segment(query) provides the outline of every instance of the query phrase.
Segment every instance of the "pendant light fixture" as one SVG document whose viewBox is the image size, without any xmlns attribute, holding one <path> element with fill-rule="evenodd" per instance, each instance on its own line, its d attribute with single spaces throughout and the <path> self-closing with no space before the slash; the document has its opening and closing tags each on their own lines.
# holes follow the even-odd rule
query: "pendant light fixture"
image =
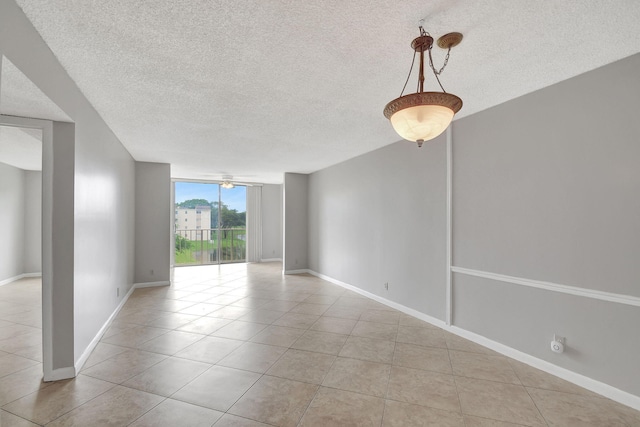
<svg viewBox="0 0 640 427">
<path fill-rule="evenodd" d="M 420 148 L 423 143 L 438 136 L 449 126 L 454 116 L 462 107 L 462 100 L 458 97 L 445 91 L 438 78 L 448 63 L 451 49 L 460 43 L 463 37 L 461 33 L 454 32 L 446 34 L 437 40 L 437 44 L 440 48 L 447 49 L 444 65 L 437 71 L 433 65 L 432 50 L 434 39 L 423 27 L 421 22 L 419 28 L 420 36 L 412 41 L 411 46 L 414 51 L 412 66 L 400 96 L 387 104 L 384 110 L 385 117 L 390 120 L 395 131 L 403 138 L 417 143 Z M 430 67 L 443 92 L 424 92 L 424 72 L 425 52 L 427 53 Z M 416 54 L 419 54 L 420 62 L 417 93 L 402 96 L 409 80 L 415 61 Z"/>
</svg>

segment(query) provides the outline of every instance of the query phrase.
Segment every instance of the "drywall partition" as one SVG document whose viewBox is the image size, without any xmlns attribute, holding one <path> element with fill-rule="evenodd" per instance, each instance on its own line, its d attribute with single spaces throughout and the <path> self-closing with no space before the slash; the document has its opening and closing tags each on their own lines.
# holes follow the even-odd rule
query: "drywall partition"
<svg viewBox="0 0 640 427">
<path fill-rule="evenodd" d="M 42 173 L 39 171 L 25 171 L 25 195 L 24 214 L 25 222 L 24 237 L 25 241 L 24 250 L 24 272 L 27 274 L 38 274 L 42 272 Z"/>
<path fill-rule="evenodd" d="M 97 336 L 124 296 L 133 284 L 134 266 L 134 213 L 135 164 L 130 155 L 71 79 L 16 3 L 12 0 L 0 2 L 0 54 L 4 55 L 46 95 L 75 122 L 75 136 L 72 150 L 58 155 L 55 166 L 57 171 L 66 162 L 70 164 L 71 182 L 59 183 L 56 176 L 50 196 L 58 206 L 69 198 L 70 203 L 67 207 L 73 228 L 54 229 L 57 233 L 72 232 L 70 242 L 52 249 L 66 260 L 70 253 L 73 262 L 71 271 L 60 269 L 60 274 L 69 274 L 72 280 L 58 283 L 59 276 L 53 278 L 53 299 L 60 309 L 71 310 L 72 324 L 67 324 L 68 319 L 53 324 L 54 343 L 71 348 L 72 357 L 70 363 L 66 356 L 53 369 L 60 369 L 58 378 L 75 375 L 74 361 L 79 361 L 96 341 Z M 67 335 L 59 342 L 55 340 L 57 332 Z M 53 259 L 54 274 L 57 260 Z M 70 285 L 73 292 L 67 292 Z M 48 375 L 47 379 L 57 379 Z"/>
<path fill-rule="evenodd" d="M 170 192 L 171 188 L 170 165 L 158 163 L 136 162 L 135 178 L 135 276 L 134 280 L 136 284 L 147 284 L 168 285 L 170 281 L 171 232 L 171 207 Z"/>
<path fill-rule="evenodd" d="M 396 143 L 312 174 L 309 181 L 309 268 L 313 271 L 441 320 L 445 319 L 446 236 L 446 141 L 443 135 L 419 148 L 414 144 L 407 142 Z"/>
<path fill-rule="evenodd" d="M 87 106 L 87 110 L 79 112 L 76 116 L 75 200 L 75 264 L 74 268 L 75 286 L 75 356 L 76 362 L 87 354 L 105 324 L 134 283 L 135 219 L 135 162 L 91 107 Z"/>
<path fill-rule="evenodd" d="M 282 228 L 283 218 L 282 219 L 283 204 L 282 200 L 283 194 L 283 185 L 265 184 L 262 187 L 262 255 L 263 261 L 276 260 L 282 260 L 282 255 L 283 241 L 282 236 L 283 232 Z"/>
<path fill-rule="evenodd" d="M 454 298 L 454 325 L 640 397 L 640 370 L 637 357 L 640 352 L 640 339 L 636 329 L 640 322 L 640 264 L 638 256 L 640 252 L 640 127 L 637 104 L 640 99 L 640 58 L 638 54 L 471 116 L 454 122 L 453 230 Z M 559 356 L 551 352 L 548 345 L 555 333 L 566 338 L 567 351 Z"/>
<path fill-rule="evenodd" d="M 50 369 L 45 358 L 45 381 L 74 377 L 75 373 L 74 345 L 76 341 L 75 326 L 76 317 L 75 310 L 74 285 L 76 280 L 75 267 L 75 222 L 74 213 L 76 208 L 75 201 L 75 188 L 74 169 L 75 133 L 74 124 L 68 123 L 52 122 L 52 143 L 43 142 L 43 174 L 46 178 L 42 185 L 51 185 L 46 192 L 52 203 L 51 230 L 51 259 L 52 271 L 51 278 L 43 277 L 43 307 L 49 300 L 51 304 L 50 316 L 43 309 L 43 332 L 44 346 L 51 348 L 52 353 Z M 50 286 L 45 285 L 50 280 Z"/>
<path fill-rule="evenodd" d="M 0 246 L 0 283 L 12 281 L 24 274 L 24 229 L 25 223 L 24 206 L 26 185 L 25 180 L 25 171 L 20 169 L 0 162 L 0 224 L 2 224 L 2 242 Z"/>
<path fill-rule="evenodd" d="M 285 273 L 293 273 L 306 270 L 308 266 L 308 185 L 309 178 L 308 175 L 293 173 L 285 173 L 284 184 L 284 195 L 283 199 L 284 207 L 284 229 L 283 268 Z"/>
</svg>

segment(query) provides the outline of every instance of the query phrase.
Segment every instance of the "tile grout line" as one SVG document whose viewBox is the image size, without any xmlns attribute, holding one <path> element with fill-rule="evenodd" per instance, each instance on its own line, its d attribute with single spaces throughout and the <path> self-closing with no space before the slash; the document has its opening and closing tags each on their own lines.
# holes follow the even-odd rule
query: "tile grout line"
<svg viewBox="0 0 640 427">
<path fill-rule="evenodd" d="M 163 397 L 163 400 L 162 400 L 152 407 L 133 420 L 129 423 L 126 425 L 128 426 L 134 423 L 138 420 L 143 417 L 148 413 L 155 409 L 155 408 L 159 406 L 167 400 L 169 399 L 169 397 L 157 395 L 158 394 L 153 393 L 145 392 L 147 393 L 155 395 L 153 396 L 158 396 Z M 142 390 L 132 389 L 137 391 L 141 391 Z"/>
<path fill-rule="evenodd" d="M 14 416 L 24 420 L 28 422 L 40 426 L 38 427 L 43 426 L 43 424 L 39 424 L 34 421 L 28 419 L 24 417 L 13 413 L 4 409 L 0 408 L 0 411 L 3 411 L 8 413 Z M 49 421 L 50 422 L 54 420 Z"/>
<path fill-rule="evenodd" d="M 533 404 L 543 420 L 547 426 L 549 426 L 549 422 L 544 415 L 540 409 L 526 386 L 522 385 L 522 386 L 525 390 L 529 398 Z"/>
<path fill-rule="evenodd" d="M 267 375 L 268 368 L 264 373 L 260 373 L 260 377 L 232 404 L 231 405 L 224 413 L 225 414 L 235 415 L 228 412 L 238 401 L 242 399 L 246 393 L 258 383 L 263 377 Z M 278 362 L 277 361 L 281 359 L 288 350 L 292 348 L 289 345 L 286 349 L 271 366 Z M 203 374 L 202 372 L 201 374 L 172 394 L 173 395 L 178 392 Z M 223 356 L 219 361 L 212 365 L 213 366 L 220 366 L 225 367 L 222 365 L 218 365 L 219 362 L 223 360 L 226 356 Z M 241 346 L 247 343 L 253 342 L 249 340 L 253 337 L 250 337 L 250 338 L 246 340 L 241 340 L 244 341 L 242 345 Z M 297 302 L 299 303 L 294 306 L 288 311 L 286 313 L 285 311 L 283 315 L 292 311 L 290 310 L 292 309 L 299 305 L 302 302 Z M 258 372 L 248 370 L 240 369 L 238 370 L 242 370 L 246 372 L 256 373 Z M 229 353 L 230 354 L 237 350 L 237 348 Z M 266 326 L 273 325 L 273 322 L 269 324 Z M 231 304 L 227 304 L 227 307 L 233 304 L 232 302 Z M 305 331 L 309 330 L 308 327 Z M 262 305 L 266 305 L 268 303 L 266 303 Z M 221 327 L 217 329 L 221 329 L 223 327 Z M 195 405 L 201 407 L 203 407 L 199 405 Z M 234 369 L 239 369 L 237 368 L 231 368 Z M 259 344 L 261 343 L 257 343 L 255 344 Z M 261 345 L 265 345 L 267 344 L 263 344 Z M 276 318 L 274 321 L 277 320 Z M 254 336 L 257 335 L 256 333 Z M 253 311 L 255 310 L 250 310 Z M 239 319 L 234 319 L 237 320 Z M 190 359 L 185 359 L 188 360 Z M 318 388 L 319 390 L 319 385 Z M 316 392 L 317 394 L 317 389 Z M 246 417 L 241 417 L 244 418 Z"/>
<path fill-rule="evenodd" d="M 50 420 L 43 424 L 48 424 L 60 418 L 90 402 L 106 393 L 114 388 L 118 386 L 118 384 L 110 383 L 111 382 L 108 383 L 113 384 L 111 388 L 110 386 L 109 388 L 90 399 L 84 402 L 77 406 L 72 408 L 68 411 L 62 414 L 55 418 Z M 75 378 L 71 380 L 75 382 Z M 33 421 L 31 421 L 35 423 L 37 422 Z M 104 381 L 107 382 L 109 381 Z"/>
<path fill-rule="evenodd" d="M 320 390 L 323 386 L 324 381 L 331 370 L 335 364 L 339 357 L 339 354 L 349 338 L 346 339 L 341 348 L 341 349 L 335 357 L 330 367 L 328 368 L 319 384 L 318 383 L 316 391 L 313 397 L 309 402 L 298 422 L 296 425 L 299 426 L 312 404 L 316 398 Z M 327 311 L 336 304 L 339 299 L 339 297 L 329 308 Z M 359 319 L 361 315 L 359 315 L 358 318 Z M 331 388 L 330 386 L 326 388 Z M 351 334 L 348 335 L 351 336 Z M 355 329 L 355 324 L 354 327 Z"/>
<path fill-rule="evenodd" d="M 447 353 L 451 370 L 451 374 L 454 382 L 454 386 L 456 390 L 456 396 L 458 401 L 458 405 L 460 409 L 460 413 L 463 419 L 463 423 L 466 425 L 467 424 L 462 407 L 460 396 L 460 394 L 457 382 L 456 377 L 454 374 L 453 367 L 453 363 L 452 363 L 450 350 L 451 349 L 447 348 Z M 445 339 L 445 346 L 446 344 L 446 337 Z"/>
<path fill-rule="evenodd" d="M 298 427 L 311 406 L 313 402 L 316 398 L 328 373 L 330 371 L 338 357 L 336 354 L 335 357 L 330 367 L 328 368 L 319 384 L 315 384 L 317 388 L 313 396 L 309 401 L 296 424 Z M 339 298 L 331 304 L 329 306 L 325 312 L 329 310 L 330 308 L 334 306 Z M 298 341 L 297 339 L 293 344 Z M 311 330 L 310 328 L 306 330 Z M 303 351 L 302 349 L 298 351 Z M 316 321 L 314 324 L 318 322 Z M 288 348 L 291 349 L 291 347 Z M 346 339 L 345 342 L 346 344 Z M 343 345 L 344 347 L 344 342 Z"/>
<path fill-rule="evenodd" d="M 389 370 L 389 374 L 387 380 L 387 385 L 383 401 L 383 412 L 382 417 L 380 423 L 380 427 L 382 427 L 384 423 L 384 419 L 387 409 L 387 403 L 389 399 L 388 395 L 389 395 L 390 380 L 393 369 L 393 362 L 395 358 L 395 354 L 397 343 L 397 332 L 396 334 L 396 338 L 394 341 L 394 347 Z M 399 322 L 398 324 L 398 330 L 399 328 Z"/>
</svg>

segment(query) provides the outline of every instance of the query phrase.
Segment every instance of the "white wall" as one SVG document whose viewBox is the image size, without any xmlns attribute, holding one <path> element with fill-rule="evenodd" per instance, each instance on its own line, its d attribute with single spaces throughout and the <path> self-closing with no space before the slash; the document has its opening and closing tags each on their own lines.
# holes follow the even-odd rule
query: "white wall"
<svg viewBox="0 0 640 427">
<path fill-rule="evenodd" d="M 24 211 L 26 183 L 25 174 L 23 170 L 0 162 L 0 223 L 2 228 L 0 250 L 0 282 L 17 277 L 25 272 L 24 266 L 25 220 L 25 215 Z"/>
<path fill-rule="evenodd" d="M 171 183 L 169 164 L 141 162 L 136 162 L 135 211 L 135 283 L 161 282 L 169 284 L 170 276 L 171 238 L 171 228 L 172 209 L 170 197 Z"/>
<path fill-rule="evenodd" d="M 262 259 L 282 259 L 283 239 L 283 185 L 266 184 L 262 186 L 262 205 L 261 209 L 262 215 Z"/>
<path fill-rule="evenodd" d="M 285 173 L 284 184 L 284 194 L 283 198 L 284 208 L 284 250 L 283 270 L 286 272 L 294 271 L 308 268 L 308 175 L 293 173 Z"/>
<path fill-rule="evenodd" d="M 247 262 L 260 262 L 262 259 L 262 186 L 248 186 L 246 189 L 246 215 L 247 235 L 246 258 Z"/>
<path fill-rule="evenodd" d="M 42 273 L 42 173 L 39 171 L 25 171 L 25 206 L 24 210 L 25 222 L 24 269 L 25 273 Z"/>
<path fill-rule="evenodd" d="M 54 256 L 63 257 L 71 253 L 72 260 L 53 260 L 55 273 L 55 263 L 60 263 L 59 273 L 64 275 L 64 284 L 54 283 L 54 315 L 67 313 L 67 317 L 53 325 L 60 335 L 53 341 L 60 344 L 61 353 L 53 369 L 64 369 L 64 376 L 73 371 L 73 366 L 81 357 L 133 283 L 134 269 L 134 212 L 135 165 L 132 158 L 65 71 L 18 6 L 14 1 L 2 1 L 0 5 L 0 54 L 5 56 L 75 122 L 75 133 L 58 126 L 61 135 L 72 135 L 73 141 L 54 155 L 63 156 L 70 166 L 71 183 L 66 175 L 53 184 L 54 222 L 57 208 L 61 214 L 70 208 L 72 225 L 62 228 L 72 239 L 61 238 L 62 246 L 53 247 Z M 72 271 L 68 272 L 63 268 L 72 265 Z M 116 297 L 116 289 L 120 287 L 120 297 Z M 64 161 L 58 162 L 53 164 L 58 168 Z M 71 204 L 61 206 L 63 200 Z M 56 129 L 54 124 L 54 151 Z"/>
<path fill-rule="evenodd" d="M 445 316 L 446 232 L 446 144 L 443 136 L 419 148 L 414 144 L 401 142 L 391 145 L 310 175 L 309 192 L 309 269 L 378 295 L 442 320 Z M 385 290 L 384 283 L 389 283 L 389 291 Z"/>
</svg>

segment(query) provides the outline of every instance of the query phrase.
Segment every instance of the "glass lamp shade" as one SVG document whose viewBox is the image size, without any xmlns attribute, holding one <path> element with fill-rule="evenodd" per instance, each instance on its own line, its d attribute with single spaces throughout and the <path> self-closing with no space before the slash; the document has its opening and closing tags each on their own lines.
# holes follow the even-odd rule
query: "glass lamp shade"
<svg viewBox="0 0 640 427">
<path fill-rule="evenodd" d="M 452 110 L 446 107 L 435 105 L 423 105 L 406 108 L 395 113 L 390 119 L 392 125 L 395 131 L 403 138 L 414 142 L 431 140 L 441 134 L 448 126 L 453 119 L 454 113 Z"/>
<path fill-rule="evenodd" d="M 433 139 L 442 133 L 450 124 L 455 114 L 462 106 L 462 100 L 456 96 L 451 94 L 435 92 L 421 92 L 397 98 L 385 106 L 384 114 L 390 121 L 395 131 L 404 139 L 420 143 Z"/>
</svg>

